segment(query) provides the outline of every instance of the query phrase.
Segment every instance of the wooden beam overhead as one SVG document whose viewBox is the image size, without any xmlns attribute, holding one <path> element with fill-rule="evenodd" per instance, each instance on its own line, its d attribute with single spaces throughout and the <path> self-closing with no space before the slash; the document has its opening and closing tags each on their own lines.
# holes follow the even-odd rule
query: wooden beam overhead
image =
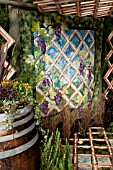
<svg viewBox="0 0 113 170">
<path fill-rule="evenodd" d="M 0 0 L 0 4 L 4 4 L 21 7 L 26 8 L 36 8 L 41 12 L 52 12 L 56 11 L 61 15 L 67 15 L 74 14 L 78 16 L 78 17 L 83 16 L 82 13 L 85 16 L 89 15 L 89 14 L 95 18 L 100 17 L 100 16 L 99 12 L 102 11 L 102 17 L 103 15 L 107 16 L 108 14 L 110 17 L 113 12 L 113 0 L 39 0 L 32 2 L 29 0 L 20 0 L 22 1 L 14 0 Z M 108 11 L 106 14 L 105 10 L 109 10 Z M 86 11 L 89 11 L 87 14 Z"/>
<path fill-rule="evenodd" d="M 95 7 L 94 14 L 94 18 L 98 17 L 97 16 L 97 14 L 99 6 L 99 1 L 101 0 L 95 0 Z"/>
<path fill-rule="evenodd" d="M 78 0 L 76 0 L 76 8 L 77 14 L 80 18 L 81 15 L 80 8 L 80 1 Z"/>
<path fill-rule="evenodd" d="M 3 4 L 15 6 L 29 8 L 36 8 L 36 6 L 32 3 L 21 2 L 10 0 L 0 0 L 0 4 Z"/>
</svg>

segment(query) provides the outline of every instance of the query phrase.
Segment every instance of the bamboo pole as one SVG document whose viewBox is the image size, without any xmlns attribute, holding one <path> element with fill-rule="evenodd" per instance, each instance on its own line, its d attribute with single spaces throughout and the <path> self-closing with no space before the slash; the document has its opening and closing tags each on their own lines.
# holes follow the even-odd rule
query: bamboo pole
<svg viewBox="0 0 113 170">
<path fill-rule="evenodd" d="M 19 2 L 11 0 L 0 0 L 0 4 L 7 4 L 8 5 L 17 6 L 29 8 L 36 8 L 36 6 L 34 4 L 30 3 L 23 2 Z"/>
</svg>

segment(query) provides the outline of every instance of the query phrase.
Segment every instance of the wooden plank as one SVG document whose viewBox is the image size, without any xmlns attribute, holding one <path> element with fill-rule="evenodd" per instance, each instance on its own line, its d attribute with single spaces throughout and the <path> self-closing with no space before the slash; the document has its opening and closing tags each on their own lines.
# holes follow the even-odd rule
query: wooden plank
<svg viewBox="0 0 113 170">
<path fill-rule="evenodd" d="M 94 15 L 93 15 L 95 19 L 97 16 L 97 14 L 99 6 L 99 0 L 96 0 L 95 2 L 95 6 Z"/>
<path fill-rule="evenodd" d="M 55 4 L 59 14 L 62 15 L 63 13 L 62 9 L 61 8 L 61 4 L 59 2 L 58 4 L 56 0 L 53 0 Z"/>
<path fill-rule="evenodd" d="M 77 16 L 81 17 L 79 16 L 81 16 L 80 7 L 80 1 L 78 0 L 76 0 L 76 4 Z"/>
</svg>

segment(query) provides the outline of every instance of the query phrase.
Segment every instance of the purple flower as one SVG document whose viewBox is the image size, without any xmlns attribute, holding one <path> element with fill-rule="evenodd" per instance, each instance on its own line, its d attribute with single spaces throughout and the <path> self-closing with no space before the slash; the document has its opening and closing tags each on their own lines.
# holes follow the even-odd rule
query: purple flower
<svg viewBox="0 0 113 170">
<path fill-rule="evenodd" d="M 62 97 L 62 95 L 59 91 L 55 97 L 56 106 L 57 105 L 59 105 L 61 101 Z"/>
<path fill-rule="evenodd" d="M 91 77 L 92 70 L 90 68 L 89 71 L 88 75 L 87 76 L 89 80 Z"/>
<path fill-rule="evenodd" d="M 61 28 L 60 24 L 57 24 L 55 28 L 55 32 L 56 38 L 60 38 L 61 32 Z"/>
<path fill-rule="evenodd" d="M 45 114 L 47 114 L 49 109 L 48 108 L 48 102 L 46 102 L 48 101 L 44 102 L 42 110 Z"/>
<path fill-rule="evenodd" d="M 50 86 L 50 82 L 49 79 L 45 78 L 42 83 L 42 86 Z"/>
<path fill-rule="evenodd" d="M 46 47 L 45 40 L 38 40 L 38 44 L 41 48 L 43 54 L 45 54 L 46 50 Z"/>
<path fill-rule="evenodd" d="M 83 114 L 84 110 L 82 106 L 79 110 L 79 115 L 78 113 L 79 117 L 82 117 L 82 112 Z"/>
<path fill-rule="evenodd" d="M 80 62 L 80 64 L 79 68 L 80 74 L 82 74 L 84 69 L 84 67 L 83 62 Z"/>
<path fill-rule="evenodd" d="M 89 104 L 93 103 L 92 102 L 92 98 L 89 98 L 88 101 Z"/>
</svg>

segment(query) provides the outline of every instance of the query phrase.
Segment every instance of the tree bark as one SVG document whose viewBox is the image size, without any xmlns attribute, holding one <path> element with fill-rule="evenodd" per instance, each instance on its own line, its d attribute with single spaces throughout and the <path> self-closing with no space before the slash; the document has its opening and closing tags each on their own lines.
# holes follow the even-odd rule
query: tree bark
<svg viewBox="0 0 113 170">
<path fill-rule="evenodd" d="M 11 0 L 0 0 L 0 4 L 5 4 L 10 5 L 23 7 L 30 8 L 36 8 L 36 6 L 34 4 L 30 3 L 26 3 L 26 1 L 24 2 L 19 2 Z"/>
<path fill-rule="evenodd" d="M 12 6 L 8 6 L 9 12 L 9 34 L 13 37 L 16 42 L 15 53 L 16 56 L 10 56 L 12 57 L 16 57 L 17 73 L 16 71 L 17 75 L 17 77 L 20 73 L 21 68 L 20 63 L 20 53 L 21 49 L 20 42 L 20 32 L 19 21 L 18 14 L 18 10 L 17 8 Z"/>
</svg>

